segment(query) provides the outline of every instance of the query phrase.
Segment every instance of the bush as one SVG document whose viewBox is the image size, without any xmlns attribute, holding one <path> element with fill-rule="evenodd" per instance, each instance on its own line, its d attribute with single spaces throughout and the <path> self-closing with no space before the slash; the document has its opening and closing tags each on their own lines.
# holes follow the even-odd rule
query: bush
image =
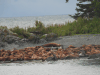
<svg viewBox="0 0 100 75">
<path fill-rule="evenodd" d="M 27 33 L 26 29 L 20 28 L 18 26 L 16 27 L 10 29 L 10 30 L 15 33 L 17 33 L 20 38 L 28 38 L 30 36 L 28 32 Z"/>
</svg>

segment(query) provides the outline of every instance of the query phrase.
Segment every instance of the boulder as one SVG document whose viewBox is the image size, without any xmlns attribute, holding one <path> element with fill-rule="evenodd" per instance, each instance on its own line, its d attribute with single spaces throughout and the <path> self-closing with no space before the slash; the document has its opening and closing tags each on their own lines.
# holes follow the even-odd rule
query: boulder
<svg viewBox="0 0 100 75">
<path fill-rule="evenodd" d="M 45 34 L 43 35 L 45 40 L 48 41 L 52 41 L 56 39 L 58 37 L 57 34 L 53 33 L 49 33 L 51 34 Z"/>
<path fill-rule="evenodd" d="M 29 40 L 30 41 L 34 43 L 39 43 L 40 38 L 36 35 L 35 35 L 32 33 L 30 33 L 30 37 L 28 38 Z"/>
<path fill-rule="evenodd" d="M 44 39 L 40 39 L 39 42 L 40 43 L 46 43 L 48 42 Z"/>
<path fill-rule="evenodd" d="M 89 55 L 88 59 L 92 59 L 99 58 L 100 60 L 100 53 L 95 54 Z"/>
<path fill-rule="evenodd" d="M 15 42 L 16 41 L 20 41 L 20 38 L 12 35 L 7 35 L 6 37 L 5 35 L 4 41 L 10 44 Z"/>
<path fill-rule="evenodd" d="M 0 41 L 0 47 L 5 47 L 7 44 Z"/>
<path fill-rule="evenodd" d="M 78 52 L 80 58 L 81 57 L 85 57 L 86 55 L 85 51 L 83 49 Z"/>
</svg>

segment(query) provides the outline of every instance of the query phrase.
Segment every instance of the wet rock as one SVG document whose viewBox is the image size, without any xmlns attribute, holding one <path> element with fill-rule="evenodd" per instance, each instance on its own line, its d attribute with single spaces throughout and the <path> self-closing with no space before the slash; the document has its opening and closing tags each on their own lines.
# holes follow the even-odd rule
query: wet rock
<svg viewBox="0 0 100 75">
<path fill-rule="evenodd" d="M 55 61 L 58 60 L 58 59 L 54 53 L 53 56 L 54 57 L 49 57 L 45 60 L 48 61 L 53 61 L 51 60 Z"/>
<path fill-rule="evenodd" d="M 58 59 L 54 53 L 52 53 L 53 55 L 53 60 L 58 60 Z"/>
<path fill-rule="evenodd" d="M 99 58 L 95 55 L 97 54 L 92 54 L 94 55 L 89 55 L 88 59 L 92 59 Z"/>
<path fill-rule="evenodd" d="M 93 54 L 89 55 L 88 59 L 92 59 L 99 58 L 100 60 L 100 53 L 96 53 L 98 54 Z"/>
<path fill-rule="evenodd" d="M 54 60 L 54 57 L 49 57 L 45 60 L 47 61 L 51 61 Z"/>
</svg>

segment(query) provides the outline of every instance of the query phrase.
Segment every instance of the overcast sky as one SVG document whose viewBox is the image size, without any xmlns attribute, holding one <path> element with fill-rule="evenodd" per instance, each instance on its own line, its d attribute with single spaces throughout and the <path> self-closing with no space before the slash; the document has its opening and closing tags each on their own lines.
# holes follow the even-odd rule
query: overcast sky
<svg viewBox="0 0 100 75">
<path fill-rule="evenodd" d="M 76 3 L 78 3 L 78 1 L 76 0 L 69 0 L 69 2 L 67 3 L 65 3 L 65 0 L 0 0 L 0 17 L 16 17 L 31 16 L 38 16 L 53 15 L 59 15 L 70 14 L 74 14 L 76 13 L 75 9 L 76 7 Z"/>
</svg>

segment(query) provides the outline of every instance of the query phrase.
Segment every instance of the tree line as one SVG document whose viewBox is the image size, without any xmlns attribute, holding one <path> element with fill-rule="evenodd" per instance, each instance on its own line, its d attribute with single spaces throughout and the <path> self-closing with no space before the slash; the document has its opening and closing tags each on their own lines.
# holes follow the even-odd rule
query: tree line
<svg viewBox="0 0 100 75">
<path fill-rule="evenodd" d="M 78 3 L 77 4 L 78 8 L 77 6 L 75 10 L 78 12 L 73 15 L 68 15 L 75 19 L 79 18 L 77 17 L 87 18 L 100 17 L 100 0 L 76 0 L 80 2 Z M 85 2 L 89 2 L 86 4 L 82 4 Z M 69 0 L 66 0 L 67 3 Z"/>
</svg>

